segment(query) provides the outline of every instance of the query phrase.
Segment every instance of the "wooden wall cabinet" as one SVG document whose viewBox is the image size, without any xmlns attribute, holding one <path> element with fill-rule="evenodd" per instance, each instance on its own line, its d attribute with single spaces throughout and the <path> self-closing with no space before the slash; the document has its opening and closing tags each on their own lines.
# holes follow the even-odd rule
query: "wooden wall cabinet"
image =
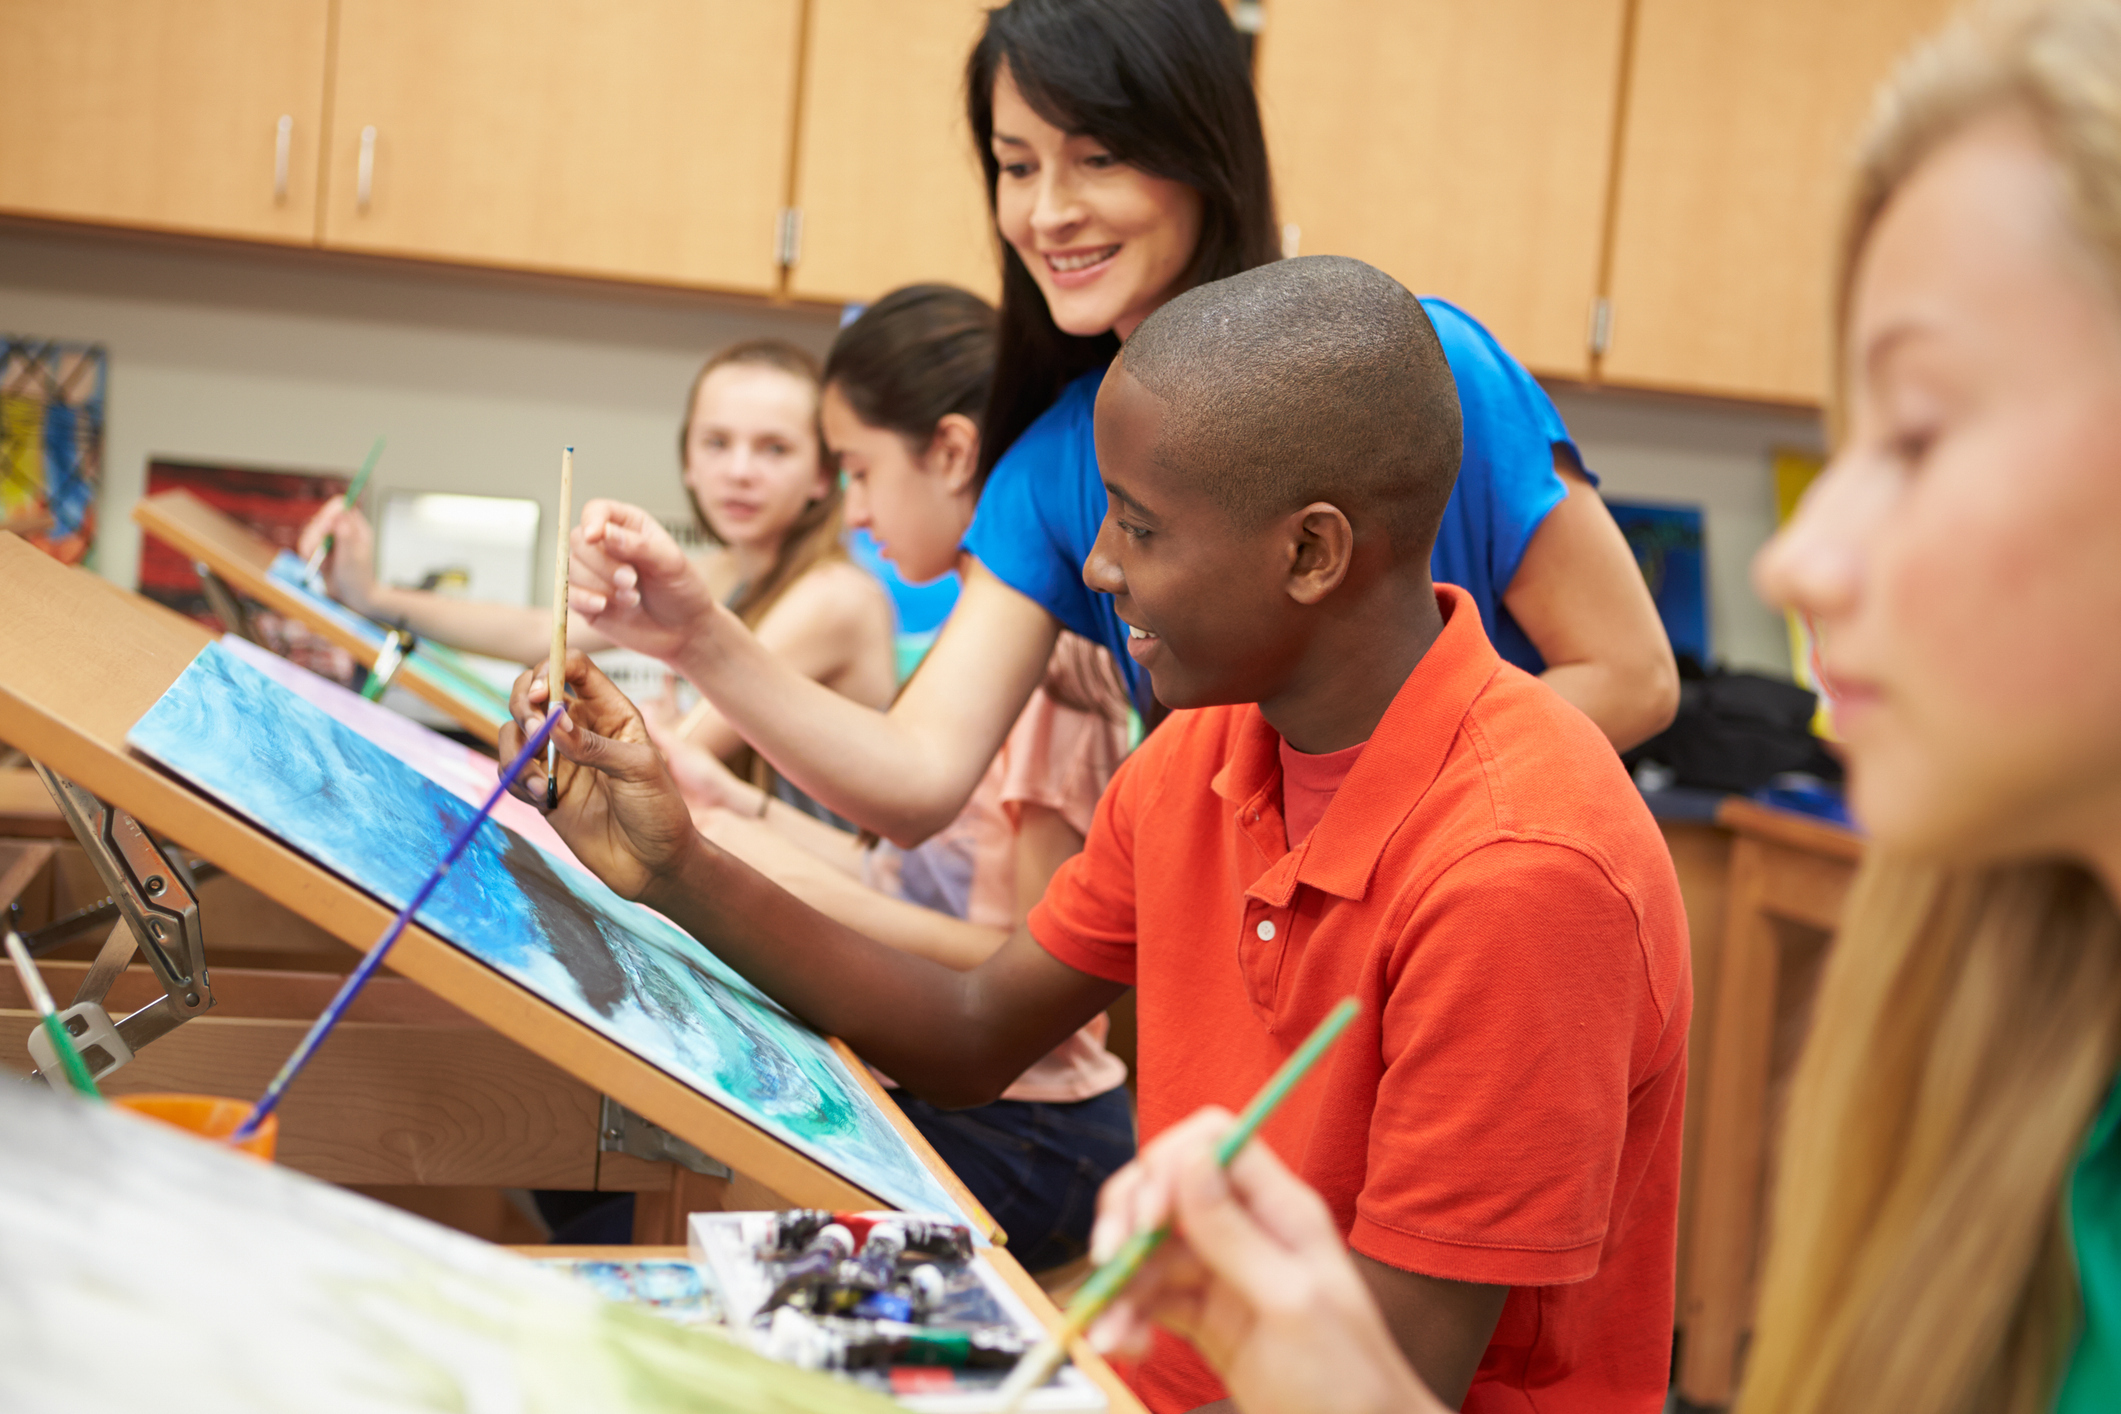
<svg viewBox="0 0 2121 1414">
<path fill-rule="evenodd" d="M 449 0 L 340 0 L 323 243 L 343 249 L 758 293 L 778 288 L 777 228 L 789 171 L 801 0 L 632 0 L 621 6 L 586 0 Z"/>
<path fill-rule="evenodd" d="M 0 209 L 21 215 L 306 244 L 316 237 L 318 164 L 330 18 L 326 0 L 0 0 Z"/>
<path fill-rule="evenodd" d="M 1582 379 L 1589 373 L 1589 326 L 1596 295 L 1625 26 L 1625 0 L 1270 0 L 1258 44 L 1257 79 L 1274 165 L 1280 221 L 1296 229 L 1300 253 L 1354 255 L 1386 270 L 1420 293 L 1442 295 L 1468 310 L 1534 371 Z"/>
<path fill-rule="evenodd" d="M 789 276 L 788 294 L 805 299 L 866 302 L 907 283 L 942 280 L 996 299 L 999 288 L 996 248 L 980 170 L 964 111 L 963 73 L 990 0 L 810 0 L 794 202 L 802 220 L 799 248 Z"/>
<path fill-rule="evenodd" d="M 1877 91 L 1901 53 L 1955 8 L 1949 0 L 1636 0 L 1638 11 L 1613 227 L 1610 345 L 1598 371 L 1606 382 L 1814 405 L 1829 395 L 1831 279 L 1849 160 Z"/>
</svg>

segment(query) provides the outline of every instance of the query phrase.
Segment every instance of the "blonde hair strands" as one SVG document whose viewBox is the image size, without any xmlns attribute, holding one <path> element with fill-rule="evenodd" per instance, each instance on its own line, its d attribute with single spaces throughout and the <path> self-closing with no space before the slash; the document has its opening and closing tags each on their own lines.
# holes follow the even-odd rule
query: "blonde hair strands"
<svg viewBox="0 0 2121 1414">
<path fill-rule="evenodd" d="M 1980 1409 L 2032 1414 L 2049 1408 L 2080 1314 L 2062 1196 L 2071 1168 L 2121 1055 L 2121 922 L 2112 899 L 2087 869 L 2060 859 L 1957 868 L 1872 853 L 1853 890 L 1792 1091 L 1782 1145 L 1756 1335 L 1740 1406 L 1748 1414 L 1957 1414 Z M 1892 195 L 1931 152 L 1974 119 L 2008 106 L 2028 114 L 2045 138 L 2072 199 L 2077 230 L 2121 287 L 2121 0 L 1984 5 L 1908 58 L 1887 88 L 1860 155 L 1840 269 L 1839 305 L 1845 334 L 1856 261 Z"/>
</svg>

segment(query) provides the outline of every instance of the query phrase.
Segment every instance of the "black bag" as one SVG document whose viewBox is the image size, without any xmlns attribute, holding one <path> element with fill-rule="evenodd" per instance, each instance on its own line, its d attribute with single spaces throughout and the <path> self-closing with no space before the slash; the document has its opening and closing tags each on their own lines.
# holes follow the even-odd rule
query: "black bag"
<svg viewBox="0 0 2121 1414">
<path fill-rule="evenodd" d="M 1681 700 L 1671 727 L 1623 756 L 1631 772 L 1645 760 L 1669 768 L 1679 786 L 1751 793 L 1784 773 L 1803 773 L 1832 783 L 1843 780 L 1842 767 L 1809 730 L 1818 703 L 1814 693 L 1793 683 L 1758 674 L 1712 669 L 1705 673 L 1690 661 L 1682 661 Z"/>
</svg>

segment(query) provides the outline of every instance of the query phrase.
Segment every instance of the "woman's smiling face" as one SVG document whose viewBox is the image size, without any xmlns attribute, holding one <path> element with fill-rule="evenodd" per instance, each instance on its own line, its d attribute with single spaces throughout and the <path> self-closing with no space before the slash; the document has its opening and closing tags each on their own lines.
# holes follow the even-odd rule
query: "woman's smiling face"
<svg viewBox="0 0 2121 1414">
<path fill-rule="evenodd" d="M 1818 631 L 1836 726 L 1850 753 L 1852 804 L 1874 836 L 1894 849 L 1971 863 L 2048 852 L 2096 856 L 2121 838 L 2121 446 L 2121 308 L 2108 272 L 2077 233 L 2059 170 L 2029 119 L 2005 110 L 1976 121 L 1937 148 L 1899 187 L 1871 231 L 1856 274 L 1846 338 L 1848 419 L 1842 446 L 1789 527 L 1762 552 L 1754 571 L 1764 597 L 1810 615 Z"/>
<path fill-rule="evenodd" d="M 1200 232 L 1202 203 L 1198 194 L 1185 184 L 1151 175 L 1116 159 L 1093 136 L 1066 133 L 1046 120 L 1024 99 L 1005 65 L 996 76 L 993 98 L 993 153 L 999 167 L 994 198 L 999 232 L 1021 258 L 1042 291 L 1055 324 L 1067 334 L 1088 336 L 1115 330 L 1122 339 L 1172 294 L 1192 259 Z"/>
</svg>

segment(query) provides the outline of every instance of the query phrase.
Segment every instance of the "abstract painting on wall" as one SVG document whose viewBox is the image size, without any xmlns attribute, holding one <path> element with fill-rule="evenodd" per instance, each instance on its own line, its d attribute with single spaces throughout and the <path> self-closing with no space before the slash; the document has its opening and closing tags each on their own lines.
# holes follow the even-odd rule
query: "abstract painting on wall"
<svg viewBox="0 0 2121 1414">
<path fill-rule="evenodd" d="M 736 1114 L 896 1207 L 957 1214 L 952 1199 L 835 1051 L 682 930 L 655 912 L 619 897 L 593 877 L 489 819 L 418 917 L 432 932 Z M 395 909 L 416 893 L 473 811 L 463 801 L 215 644 L 204 650 L 127 735 L 134 748 Z"/>
<path fill-rule="evenodd" d="M 104 347 L 6 336 L 0 339 L 0 529 L 15 532 L 66 564 L 85 563 L 93 544 L 96 504 L 102 473 L 107 357 Z"/>
</svg>

